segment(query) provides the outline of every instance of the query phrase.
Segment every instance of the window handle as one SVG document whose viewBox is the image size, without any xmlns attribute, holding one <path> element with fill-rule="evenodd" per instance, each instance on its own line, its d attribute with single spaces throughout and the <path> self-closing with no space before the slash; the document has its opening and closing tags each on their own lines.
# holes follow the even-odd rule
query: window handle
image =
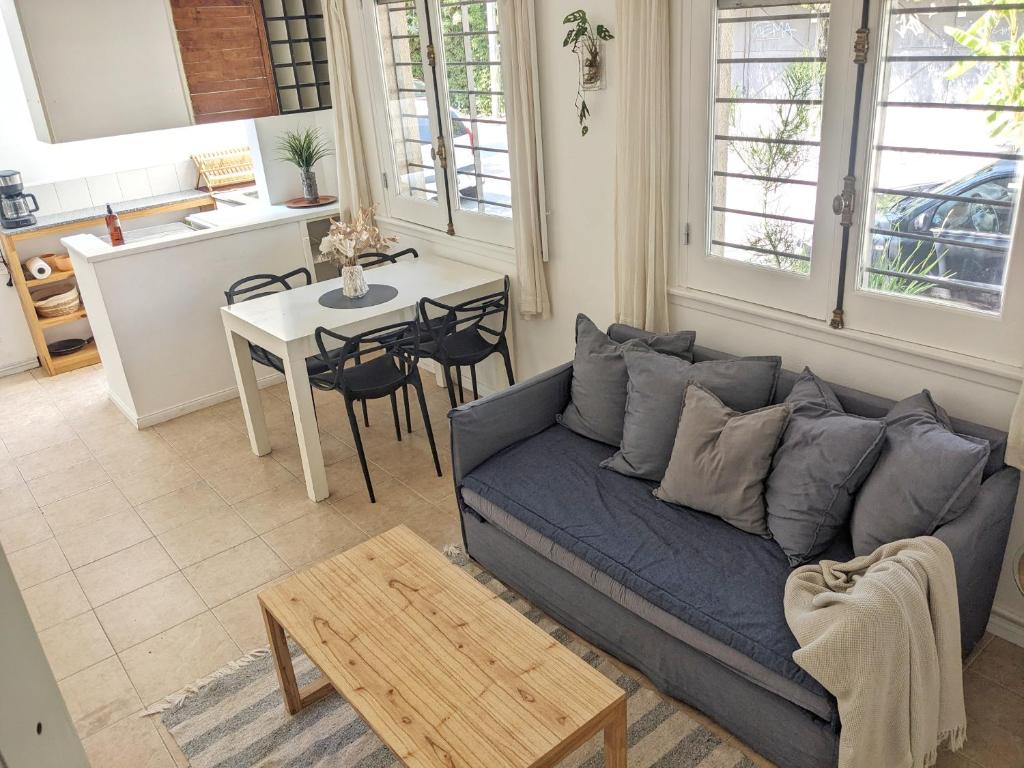
<svg viewBox="0 0 1024 768">
<path fill-rule="evenodd" d="M 834 214 L 840 217 L 840 225 L 844 227 L 848 227 L 852 226 L 853 220 L 855 193 L 855 176 L 848 175 L 843 178 L 843 188 L 841 192 L 833 198 L 832 207 Z"/>
</svg>

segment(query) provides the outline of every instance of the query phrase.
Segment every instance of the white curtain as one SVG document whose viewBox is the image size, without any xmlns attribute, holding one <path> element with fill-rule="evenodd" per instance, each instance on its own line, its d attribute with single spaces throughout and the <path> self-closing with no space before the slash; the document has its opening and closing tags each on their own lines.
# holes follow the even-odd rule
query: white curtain
<svg viewBox="0 0 1024 768">
<path fill-rule="evenodd" d="M 665 331 L 668 326 L 667 271 L 671 219 L 670 182 L 674 159 L 671 143 L 671 89 L 670 0 L 618 0 L 616 40 L 609 44 L 615 46 L 618 59 L 615 213 L 615 316 L 618 321 L 653 331 Z"/>
<path fill-rule="evenodd" d="M 335 155 L 337 164 L 339 199 L 342 218 L 350 217 L 358 208 L 372 205 L 373 201 L 369 183 L 364 145 L 358 119 L 349 25 L 344 0 L 325 0 L 326 33 L 329 56 L 329 74 L 331 99 L 333 108 L 335 143 Z"/>
<path fill-rule="evenodd" d="M 540 318 L 550 315 L 550 303 L 545 271 L 543 241 L 544 212 L 541 208 L 542 190 L 538 128 L 540 124 L 537 105 L 538 85 L 535 63 L 534 11 L 533 0 L 497 0 L 502 34 L 501 54 L 505 72 L 506 106 L 508 123 L 517 280 L 516 300 L 519 312 L 524 318 Z"/>
</svg>

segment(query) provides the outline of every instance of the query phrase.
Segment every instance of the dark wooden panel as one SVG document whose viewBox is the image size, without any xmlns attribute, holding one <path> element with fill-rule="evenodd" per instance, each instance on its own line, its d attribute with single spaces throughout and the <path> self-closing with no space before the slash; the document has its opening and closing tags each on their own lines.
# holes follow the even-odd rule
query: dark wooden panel
<svg viewBox="0 0 1024 768">
<path fill-rule="evenodd" d="M 202 123 L 279 114 L 276 91 L 259 0 L 170 0 L 182 64 L 189 89 L 195 122 Z"/>
</svg>

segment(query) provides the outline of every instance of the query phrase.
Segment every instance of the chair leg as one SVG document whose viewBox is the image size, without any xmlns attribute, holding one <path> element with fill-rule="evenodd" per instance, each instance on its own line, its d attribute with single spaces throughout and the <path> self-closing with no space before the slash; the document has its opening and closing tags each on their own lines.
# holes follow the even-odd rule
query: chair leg
<svg viewBox="0 0 1024 768">
<path fill-rule="evenodd" d="M 407 433 L 411 434 L 412 428 L 410 404 L 408 389 L 408 384 L 407 382 L 403 384 L 402 389 L 406 423 Z"/>
<path fill-rule="evenodd" d="M 458 406 L 455 395 L 454 386 L 452 380 L 450 368 L 446 365 L 443 365 L 444 377 L 447 391 L 449 396 L 451 408 L 454 409 Z"/>
<path fill-rule="evenodd" d="M 478 393 L 477 374 L 475 365 L 471 365 L 470 368 L 472 388 L 471 396 L 474 401 L 478 398 Z"/>
<path fill-rule="evenodd" d="M 400 443 L 402 440 L 402 435 L 398 410 L 396 392 L 390 392 L 390 400 L 392 408 L 396 438 Z"/>
<path fill-rule="evenodd" d="M 422 382 L 417 374 L 412 380 L 413 386 L 416 390 L 422 416 L 428 440 L 432 453 L 433 461 L 438 478 L 442 476 L 442 471 L 440 465 L 436 445 L 428 412 Z"/>
<path fill-rule="evenodd" d="M 459 402 L 463 404 L 465 403 L 464 388 L 462 375 L 461 370 L 461 366 L 456 366 L 456 373 L 458 388 L 459 398 Z"/>
<path fill-rule="evenodd" d="M 509 387 L 515 385 L 515 380 L 513 372 L 509 349 L 506 343 L 503 342 L 499 347 L 499 351 L 504 361 Z"/>
<path fill-rule="evenodd" d="M 375 503 L 375 497 L 369 472 L 365 454 L 359 430 L 358 423 L 354 411 L 352 401 L 345 397 L 345 404 L 351 430 L 356 447 L 369 497 L 371 503 Z"/>
<path fill-rule="evenodd" d="M 361 403 L 362 410 L 364 423 L 368 429 L 370 425 L 368 414 L 367 404 L 365 400 L 362 400 Z"/>
</svg>

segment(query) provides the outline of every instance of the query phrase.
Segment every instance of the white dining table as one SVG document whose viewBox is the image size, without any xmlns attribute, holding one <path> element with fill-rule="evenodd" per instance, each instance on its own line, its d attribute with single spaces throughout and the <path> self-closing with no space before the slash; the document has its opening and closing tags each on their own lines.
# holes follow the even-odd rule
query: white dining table
<svg viewBox="0 0 1024 768">
<path fill-rule="evenodd" d="M 323 294 L 341 287 L 341 279 L 337 278 L 222 307 L 221 312 L 252 450 L 260 456 L 270 453 L 271 447 L 249 343 L 255 344 L 279 356 L 283 362 L 307 492 L 312 501 L 328 498 L 329 491 L 305 359 L 320 353 L 314 336 L 320 326 L 344 335 L 351 335 L 390 323 L 413 318 L 416 305 L 422 297 L 453 303 L 503 288 L 504 275 L 457 261 L 438 257 L 407 258 L 366 271 L 368 283 L 387 285 L 398 289 L 395 298 L 375 306 L 339 309 L 322 306 L 318 300 Z"/>
</svg>

